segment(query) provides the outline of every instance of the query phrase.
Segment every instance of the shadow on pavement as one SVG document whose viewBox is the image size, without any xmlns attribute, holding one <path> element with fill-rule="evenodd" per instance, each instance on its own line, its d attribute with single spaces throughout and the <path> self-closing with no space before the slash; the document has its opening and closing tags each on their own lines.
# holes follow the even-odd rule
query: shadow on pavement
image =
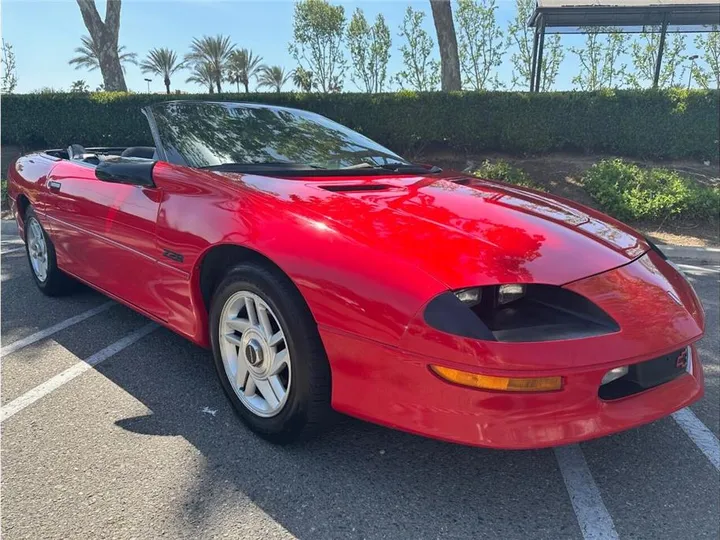
<svg viewBox="0 0 720 540">
<path fill-rule="evenodd" d="M 215 512 L 233 511 L 233 493 L 240 491 L 298 538 L 361 538 L 516 537 L 551 538 L 580 536 L 552 451 L 499 452 L 459 446 L 425 439 L 343 417 L 319 439 L 284 447 L 272 446 L 253 435 L 235 416 L 216 379 L 209 353 L 164 330 L 158 330 L 152 339 L 143 340 L 142 356 L 128 358 L 125 352 L 95 368 L 153 411 L 151 415 L 121 420 L 117 424 L 127 430 L 141 434 L 184 437 L 207 459 L 206 469 L 186 495 L 181 518 L 200 532 Z M 201 412 L 205 406 L 217 411 L 215 417 Z"/>
</svg>

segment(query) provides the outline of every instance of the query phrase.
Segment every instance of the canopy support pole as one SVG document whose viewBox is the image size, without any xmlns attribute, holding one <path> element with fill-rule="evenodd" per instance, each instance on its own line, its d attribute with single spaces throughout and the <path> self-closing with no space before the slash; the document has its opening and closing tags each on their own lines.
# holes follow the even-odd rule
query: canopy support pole
<svg viewBox="0 0 720 540">
<path fill-rule="evenodd" d="M 539 92 L 542 73 L 542 69 L 543 53 L 545 37 L 545 25 L 544 18 L 541 18 L 540 23 L 540 32 L 538 48 L 537 57 L 535 79 L 535 92 Z"/>
<path fill-rule="evenodd" d="M 532 52 L 532 62 L 530 78 L 530 92 L 534 92 L 534 85 L 535 77 L 537 66 L 537 52 L 539 40 L 539 26 L 534 27 L 534 36 Z"/>
<path fill-rule="evenodd" d="M 667 12 L 664 16 L 661 31 L 660 39 L 657 54 L 653 83 L 653 89 L 657 89 L 658 87 L 662 61 L 665 46 L 666 36 L 668 24 L 668 17 Z"/>
</svg>

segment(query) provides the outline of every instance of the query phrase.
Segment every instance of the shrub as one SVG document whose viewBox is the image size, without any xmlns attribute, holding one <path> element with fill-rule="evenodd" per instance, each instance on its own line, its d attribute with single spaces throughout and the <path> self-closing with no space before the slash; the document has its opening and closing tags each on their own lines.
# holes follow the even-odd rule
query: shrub
<svg viewBox="0 0 720 540">
<path fill-rule="evenodd" d="M 480 178 L 500 181 L 520 186 L 527 187 L 542 191 L 545 191 L 544 187 L 534 181 L 522 170 L 509 164 L 509 163 L 503 160 L 498 160 L 493 163 L 487 160 L 479 167 L 470 173 Z"/>
<path fill-rule="evenodd" d="M 542 153 L 552 151 L 578 151 L 650 158 L 681 158 L 718 159 L 719 107 L 718 91 L 627 91 L 609 92 L 566 92 L 544 93 L 502 92 L 403 92 L 383 94 L 298 94 L 294 93 L 199 95 L 172 96 L 178 99 L 206 99 L 261 102 L 310 110 L 322 114 L 359 131 L 396 151 L 421 150 L 426 146 L 460 152 L 499 151 L 513 153 Z M 84 145 L 143 145 L 152 143 L 147 123 L 140 111 L 141 106 L 168 99 L 165 95 L 151 94 L 98 93 L 94 94 L 36 94 L 3 96 L 1 125 L 2 143 L 32 149 L 66 146 L 72 142 Z"/>
<path fill-rule="evenodd" d="M 604 211 L 622 220 L 640 220 L 673 217 L 683 214 L 699 219 L 717 218 L 720 211 L 720 188 L 703 186 L 680 176 L 677 172 L 661 168 L 646 168 L 618 159 L 602 161 L 593 165 L 585 174 L 583 178 L 584 187 Z"/>
</svg>

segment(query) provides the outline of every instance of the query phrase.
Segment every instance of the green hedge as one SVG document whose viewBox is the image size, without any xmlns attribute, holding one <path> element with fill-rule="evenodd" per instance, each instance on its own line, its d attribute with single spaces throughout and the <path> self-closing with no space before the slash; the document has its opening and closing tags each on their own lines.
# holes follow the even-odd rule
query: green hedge
<svg viewBox="0 0 720 540">
<path fill-rule="evenodd" d="M 341 122 L 400 152 L 411 153 L 430 148 L 444 148 L 461 152 L 502 151 L 514 153 L 542 153 L 552 151 L 578 151 L 653 158 L 718 159 L 719 95 L 717 91 L 671 91 L 624 91 L 589 93 L 567 92 L 533 94 L 516 92 L 417 93 L 403 92 L 388 94 L 222 94 L 222 100 L 262 102 L 311 110 Z M 107 94 L 55 94 L 5 95 L 2 99 L 2 143 L 30 149 L 66 146 L 72 142 L 87 146 L 151 144 L 151 136 L 139 107 L 168 98 L 163 95 Z M 217 99 L 217 96 L 182 95 L 172 97 L 182 99 Z"/>
</svg>

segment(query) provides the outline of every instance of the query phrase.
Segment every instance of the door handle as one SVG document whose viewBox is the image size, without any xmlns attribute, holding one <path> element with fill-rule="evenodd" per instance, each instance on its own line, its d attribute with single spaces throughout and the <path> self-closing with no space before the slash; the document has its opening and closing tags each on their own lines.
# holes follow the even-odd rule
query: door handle
<svg viewBox="0 0 720 540">
<path fill-rule="evenodd" d="M 62 184 L 60 182 L 54 181 L 50 181 L 48 184 L 50 190 L 57 191 L 59 191 L 61 187 Z"/>
</svg>

